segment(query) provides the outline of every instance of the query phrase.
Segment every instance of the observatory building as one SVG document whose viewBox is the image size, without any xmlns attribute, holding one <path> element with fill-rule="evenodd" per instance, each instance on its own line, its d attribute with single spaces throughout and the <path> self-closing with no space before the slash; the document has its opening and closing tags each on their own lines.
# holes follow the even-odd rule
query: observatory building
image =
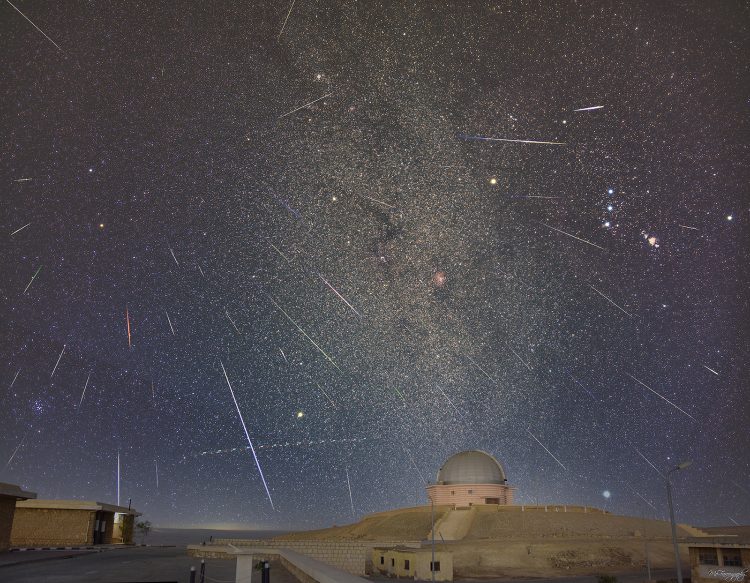
<svg viewBox="0 0 750 583">
<path fill-rule="evenodd" d="M 506 475 L 500 463 L 488 453 L 477 450 L 459 452 L 450 457 L 438 471 L 436 482 L 427 486 L 427 496 L 434 505 L 449 505 L 455 507 L 466 507 L 476 505 L 509 505 L 513 503 L 513 493 L 515 489 L 507 485 Z"/>
</svg>

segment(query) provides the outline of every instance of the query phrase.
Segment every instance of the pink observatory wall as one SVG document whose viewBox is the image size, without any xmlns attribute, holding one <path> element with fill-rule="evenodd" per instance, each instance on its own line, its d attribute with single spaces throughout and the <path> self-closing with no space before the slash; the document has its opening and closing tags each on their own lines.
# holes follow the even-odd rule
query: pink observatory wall
<svg viewBox="0 0 750 583">
<path fill-rule="evenodd" d="M 436 505 L 451 505 L 460 507 L 474 505 L 482 505 L 490 503 L 505 505 L 513 504 L 513 490 L 510 486 L 497 484 L 460 484 L 452 485 L 434 484 L 427 487 L 428 498 Z M 488 502 L 487 499 L 498 499 L 493 502 Z"/>
</svg>

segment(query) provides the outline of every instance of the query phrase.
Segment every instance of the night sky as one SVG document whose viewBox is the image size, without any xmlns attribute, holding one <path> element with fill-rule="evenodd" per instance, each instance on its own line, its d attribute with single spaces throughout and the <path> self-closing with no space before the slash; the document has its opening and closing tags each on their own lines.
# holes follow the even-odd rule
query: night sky
<svg viewBox="0 0 750 583">
<path fill-rule="evenodd" d="M 120 455 L 120 497 L 156 524 L 298 528 L 345 523 L 365 513 L 427 502 L 423 487 L 449 455 L 465 449 L 484 449 L 502 461 L 519 502 L 586 504 L 634 516 L 666 517 L 664 472 L 686 458 L 694 465 L 674 476 L 678 520 L 695 524 L 750 524 L 748 195 L 750 10 L 744 2 L 492 3 L 310 1 L 278 2 L 4 2 L 0 5 L 2 241 L 0 295 L 0 478 L 48 497 L 117 501 L 117 459 Z M 267 495 L 238 408 L 268 486 Z"/>
</svg>

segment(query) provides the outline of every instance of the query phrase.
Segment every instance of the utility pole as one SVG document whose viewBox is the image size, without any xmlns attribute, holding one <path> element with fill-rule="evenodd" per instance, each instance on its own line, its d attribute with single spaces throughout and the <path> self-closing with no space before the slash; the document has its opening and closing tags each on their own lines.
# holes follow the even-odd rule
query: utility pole
<svg viewBox="0 0 750 583">
<path fill-rule="evenodd" d="M 431 571 L 431 579 L 432 583 L 436 582 L 435 581 L 435 531 L 434 508 L 434 500 L 431 495 L 431 517 L 432 529 L 431 533 L 432 543 L 432 548 Z"/>
<path fill-rule="evenodd" d="M 670 477 L 672 473 L 686 468 L 692 464 L 691 460 L 680 463 L 675 467 L 667 472 L 665 480 L 666 480 L 667 494 L 671 527 L 671 532 L 676 563 L 677 583 L 683 583 L 681 564 L 677 539 L 676 526 L 673 504 Z"/>
</svg>

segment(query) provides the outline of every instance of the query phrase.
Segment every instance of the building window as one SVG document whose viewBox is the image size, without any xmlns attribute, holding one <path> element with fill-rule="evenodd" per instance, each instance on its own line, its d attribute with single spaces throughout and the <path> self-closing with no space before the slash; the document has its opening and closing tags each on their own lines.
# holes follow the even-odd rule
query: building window
<svg viewBox="0 0 750 583">
<path fill-rule="evenodd" d="M 455 495 L 455 491 L 453 489 L 451 492 L 451 495 Z"/>
<path fill-rule="evenodd" d="M 719 565 L 718 560 L 717 553 L 716 549 L 712 548 L 708 548 L 706 549 L 699 549 L 699 564 L 708 565 Z"/>
<path fill-rule="evenodd" d="M 473 494 L 473 490 L 471 489 L 469 489 L 468 492 L 468 494 Z"/>
<path fill-rule="evenodd" d="M 395 558 L 392 558 L 391 561 L 391 566 L 394 567 L 395 567 Z"/>
<path fill-rule="evenodd" d="M 431 571 L 438 572 L 440 571 L 440 561 L 436 561 L 433 563 L 434 562 L 430 562 L 430 567 Z"/>
<path fill-rule="evenodd" d="M 404 569 L 406 570 L 410 570 L 410 560 L 406 559 L 404 561 Z"/>
<path fill-rule="evenodd" d="M 724 566 L 742 567 L 742 561 L 741 554 L 739 550 L 731 549 L 722 549 L 723 563 Z"/>
<path fill-rule="evenodd" d="M 383 565 L 384 563 L 384 556 L 381 556 L 380 559 L 380 564 Z"/>
</svg>

